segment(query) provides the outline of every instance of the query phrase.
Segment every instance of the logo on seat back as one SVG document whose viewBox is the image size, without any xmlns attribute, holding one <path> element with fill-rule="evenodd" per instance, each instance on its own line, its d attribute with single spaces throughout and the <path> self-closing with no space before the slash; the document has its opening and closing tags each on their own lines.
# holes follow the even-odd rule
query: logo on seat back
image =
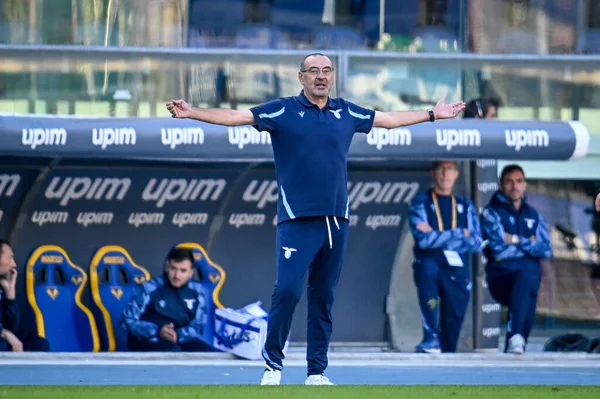
<svg viewBox="0 0 600 399">
<path fill-rule="evenodd" d="M 120 300 L 123 294 L 121 287 L 116 286 L 118 287 L 111 287 L 111 289 L 110 290 L 112 295 L 118 300 Z"/>
<path fill-rule="evenodd" d="M 55 299 L 59 293 L 58 289 L 55 287 L 48 287 L 46 290 L 46 292 L 54 301 Z"/>
<path fill-rule="evenodd" d="M 139 276 L 134 276 L 134 281 L 138 284 L 140 284 L 146 281 L 146 276 L 142 275 L 137 275 Z"/>
<path fill-rule="evenodd" d="M 83 276 L 72 276 L 71 281 L 76 285 L 80 285 L 83 281 Z"/>
<path fill-rule="evenodd" d="M 210 276 L 209 277 L 210 281 L 214 284 L 221 280 L 221 276 L 218 274 L 212 273 L 208 275 Z"/>
<path fill-rule="evenodd" d="M 103 258 L 103 262 L 106 264 L 124 264 L 125 262 L 125 258 L 122 256 L 106 256 Z"/>
<path fill-rule="evenodd" d="M 64 258 L 62 256 L 54 255 L 43 255 L 41 258 L 42 263 L 47 264 L 59 264 L 64 262 Z"/>
</svg>

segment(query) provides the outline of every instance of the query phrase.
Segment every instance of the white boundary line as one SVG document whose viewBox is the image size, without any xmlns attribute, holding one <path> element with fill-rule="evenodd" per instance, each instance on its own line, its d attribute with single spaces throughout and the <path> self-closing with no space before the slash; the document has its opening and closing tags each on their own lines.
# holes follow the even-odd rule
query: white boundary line
<svg viewBox="0 0 600 399">
<path fill-rule="evenodd" d="M 367 361 L 363 360 L 333 360 L 329 362 L 329 367 L 450 367 L 477 368 L 482 367 L 491 368 L 600 368 L 600 362 L 582 360 L 559 362 L 550 362 L 542 360 L 502 361 L 438 361 L 392 360 L 388 361 L 380 360 Z M 47 366 L 51 365 L 58 366 L 135 366 L 139 367 L 150 366 L 214 367 L 231 367 L 248 368 L 264 367 L 264 361 L 230 360 L 120 360 L 51 360 L 1 359 L 0 366 Z M 306 367 L 306 360 L 289 360 L 284 362 L 284 367 Z"/>
</svg>

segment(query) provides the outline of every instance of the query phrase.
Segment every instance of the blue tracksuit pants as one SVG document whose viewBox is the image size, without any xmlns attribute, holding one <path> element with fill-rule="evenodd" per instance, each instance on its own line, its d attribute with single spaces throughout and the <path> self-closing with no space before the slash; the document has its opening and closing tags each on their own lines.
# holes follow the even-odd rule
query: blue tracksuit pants
<svg viewBox="0 0 600 399">
<path fill-rule="evenodd" d="M 541 282 L 541 267 L 537 264 L 526 264 L 520 269 L 494 268 L 491 267 L 486 270 L 488 287 L 493 298 L 501 304 L 508 307 L 508 321 L 506 338 L 505 343 L 505 353 L 508 345 L 508 341 L 513 335 L 520 334 L 527 340 L 535 321 L 536 310 L 538 294 Z"/>
<path fill-rule="evenodd" d="M 339 279 L 348 240 L 349 224 L 346 219 L 322 216 L 289 220 L 278 225 L 276 242 L 277 260 L 277 279 L 273 294 L 269 313 L 267 337 L 263 351 L 263 356 L 268 368 L 282 370 L 284 357 L 283 349 L 290 330 L 296 305 L 301 297 L 305 279 L 308 273 L 307 346 L 307 359 L 308 375 L 323 374 L 328 364 L 327 354 L 332 330 L 332 316 L 331 311 L 334 300 L 334 292 Z"/>
<path fill-rule="evenodd" d="M 417 290 L 423 325 L 424 340 L 431 340 L 436 335 L 439 339 L 442 352 L 449 353 L 456 352 L 461 328 L 470 298 L 470 279 L 467 268 L 456 269 L 439 265 L 439 261 L 434 258 L 426 258 L 419 260 L 413 264 L 413 276 Z"/>
</svg>

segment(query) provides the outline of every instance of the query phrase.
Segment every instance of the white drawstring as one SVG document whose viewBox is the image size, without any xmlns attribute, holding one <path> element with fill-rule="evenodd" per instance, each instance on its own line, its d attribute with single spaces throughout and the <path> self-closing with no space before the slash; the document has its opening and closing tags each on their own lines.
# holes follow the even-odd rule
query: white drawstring
<svg viewBox="0 0 600 399">
<path fill-rule="evenodd" d="M 330 245 L 330 248 L 332 248 L 332 237 L 331 233 L 330 224 L 327 216 L 326 215 L 326 220 L 328 232 L 329 241 Z"/>
<path fill-rule="evenodd" d="M 330 248 L 332 248 L 332 236 L 331 232 L 330 223 L 327 216 L 326 215 L 326 220 L 328 232 L 328 236 L 330 245 Z M 340 229 L 337 219 L 334 215 L 333 217 L 334 221 L 338 230 Z"/>
</svg>

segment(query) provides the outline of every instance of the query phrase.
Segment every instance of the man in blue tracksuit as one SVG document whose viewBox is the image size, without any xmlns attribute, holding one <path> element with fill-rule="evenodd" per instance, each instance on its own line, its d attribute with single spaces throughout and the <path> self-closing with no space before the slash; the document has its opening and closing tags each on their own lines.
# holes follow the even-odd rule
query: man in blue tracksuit
<svg viewBox="0 0 600 399">
<path fill-rule="evenodd" d="M 283 366 L 283 349 L 290 329 L 295 308 L 300 298 L 303 282 L 308 275 L 307 357 L 308 369 L 306 385 L 332 385 L 324 373 L 328 363 L 327 355 L 332 329 L 331 311 L 334 298 L 334 291 L 339 278 L 348 239 L 349 223 L 349 204 L 347 188 L 347 155 L 355 132 L 367 133 L 374 127 L 393 128 L 438 119 L 455 117 L 464 109 L 465 103 L 446 104 L 442 99 L 429 111 L 382 112 L 365 109 L 341 98 L 330 98 L 329 93 L 334 82 L 335 74 L 331 60 L 323 54 L 310 54 L 302 60 L 298 77 L 303 89 L 298 96 L 277 99 L 247 110 L 203 109 L 192 107 L 183 100 L 169 101 L 167 108 L 175 118 L 190 118 L 210 123 L 230 126 L 253 125 L 257 130 L 270 132 L 277 179 L 279 185 L 276 244 L 277 278 L 269 314 L 268 330 L 263 354 L 266 364 L 261 385 L 279 385 Z"/>
<path fill-rule="evenodd" d="M 414 240 L 414 252 L 413 275 L 417 290 L 423 325 L 423 338 L 416 348 L 418 352 L 436 353 L 443 352 L 456 352 L 460 331 L 470 297 L 471 281 L 469 266 L 469 255 L 480 251 L 483 246 L 478 215 L 474 204 L 469 200 L 453 194 L 454 185 L 459 175 L 457 163 L 450 161 L 440 161 L 433 164 L 433 188 L 415 197 L 411 202 L 409 212 L 409 224 Z"/>
<path fill-rule="evenodd" d="M 484 252 L 488 262 L 486 266 L 487 282 L 493 298 L 501 304 L 508 307 L 508 321 L 505 348 L 505 352 L 516 353 L 524 353 L 527 340 L 534 323 L 538 293 L 541 281 L 541 259 L 548 259 L 552 257 L 551 243 L 547 224 L 543 218 L 525 199 L 526 182 L 523 169 L 517 165 L 507 165 L 502 171 L 500 181 L 500 190 L 495 193 L 482 215 L 482 229 L 484 238 L 490 241 Z"/>
<path fill-rule="evenodd" d="M 207 302 L 210 298 L 205 289 L 199 282 L 191 281 L 194 274 L 194 260 L 193 253 L 190 249 L 175 248 L 168 255 L 163 276 L 154 278 L 135 287 L 133 294 L 122 315 L 122 325 L 128 334 L 128 348 L 132 351 L 166 351 L 170 352 L 191 351 L 212 351 L 211 343 L 203 342 L 204 329 L 207 324 L 208 311 Z"/>
</svg>

